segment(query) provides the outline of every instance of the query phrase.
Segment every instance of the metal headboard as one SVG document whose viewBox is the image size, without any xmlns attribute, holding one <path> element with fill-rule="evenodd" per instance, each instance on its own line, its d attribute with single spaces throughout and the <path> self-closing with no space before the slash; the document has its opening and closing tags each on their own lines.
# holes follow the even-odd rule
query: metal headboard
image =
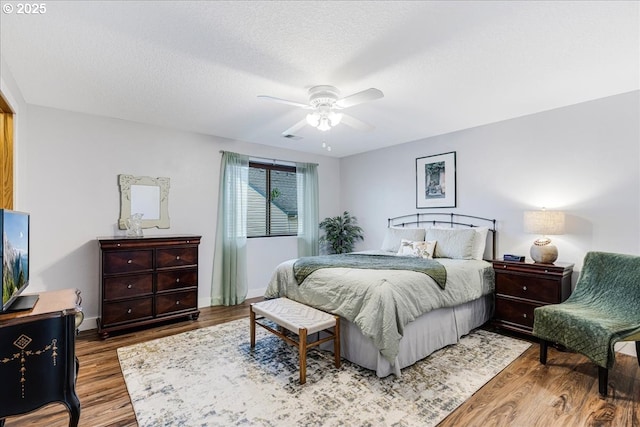
<svg viewBox="0 0 640 427">
<path fill-rule="evenodd" d="M 388 218 L 388 227 L 400 227 L 415 226 L 417 227 L 429 225 L 448 225 L 452 228 L 456 226 L 470 227 L 487 226 L 491 233 L 492 251 L 492 259 L 496 259 L 496 219 L 492 219 L 470 215 L 451 213 L 425 212 L 410 214 Z M 461 222 L 469 220 L 471 222 Z"/>
</svg>

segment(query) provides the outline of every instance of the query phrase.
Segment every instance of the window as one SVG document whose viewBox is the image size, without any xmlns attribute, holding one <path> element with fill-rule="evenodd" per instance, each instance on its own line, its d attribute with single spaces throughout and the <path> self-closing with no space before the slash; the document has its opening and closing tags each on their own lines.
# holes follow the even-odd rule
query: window
<svg viewBox="0 0 640 427">
<path fill-rule="evenodd" d="M 295 167 L 273 164 L 264 164 L 250 161 L 249 166 L 248 209 L 247 216 L 247 237 L 254 237 L 297 235 L 298 227 L 297 196 L 297 180 Z"/>
</svg>

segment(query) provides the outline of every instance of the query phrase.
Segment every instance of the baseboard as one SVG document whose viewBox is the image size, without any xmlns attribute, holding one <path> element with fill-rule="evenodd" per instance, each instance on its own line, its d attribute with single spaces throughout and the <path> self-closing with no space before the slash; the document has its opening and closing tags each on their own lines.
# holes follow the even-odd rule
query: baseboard
<svg viewBox="0 0 640 427">
<path fill-rule="evenodd" d="M 97 329 L 97 317 L 85 317 L 83 321 L 79 327 L 78 328 L 79 331 L 91 330 L 92 329 Z"/>
<path fill-rule="evenodd" d="M 635 342 L 620 342 L 616 343 L 615 348 L 615 349 L 617 353 L 619 353 L 629 355 L 635 357 L 639 357 L 636 353 Z"/>
<path fill-rule="evenodd" d="M 267 289 L 266 287 L 262 288 L 257 288 L 249 289 L 247 295 L 247 299 L 259 297 L 263 297 Z"/>
</svg>

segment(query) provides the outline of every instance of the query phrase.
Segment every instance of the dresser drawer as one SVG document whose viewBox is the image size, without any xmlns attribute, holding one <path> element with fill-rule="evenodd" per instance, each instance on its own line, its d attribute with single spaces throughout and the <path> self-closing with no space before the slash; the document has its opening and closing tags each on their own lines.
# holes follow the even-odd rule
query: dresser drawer
<svg viewBox="0 0 640 427">
<path fill-rule="evenodd" d="M 132 300 L 117 302 L 109 302 L 103 304 L 102 322 L 105 326 L 115 324 L 153 317 L 153 300 L 152 296 L 147 298 L 133 299 Z"/>
<path fill-rule="evenodd" d="M 153 274 L 143 274 L 141 275 L 133 275 L 110 277 L 104 279 L 104 291 L 103 298 L 106 300 L 110 300 L 128 298 L 139 296 L 149 295 L 153 293 Z"/>
<path fill-rule="evenodd" d="M 147 271 L 153 269 L 153 254 L 152 250 L 134 250 L 132 251 L 122 251 L 104 252 L 103 257 L 103 274 L 130 273 L 128 272 Z"/>
<path fill-rule="evenodd" d="M 524 302 L 505 299 L 497 297 L 495 305 L 495 318 L 499 320 L 517 324 L 532 328 L 534 319 L 533 311 L 538 305 L 531 304 Z"/>
<path fill-rule="evenodd" d="M 155 304 L 156 308 L 156 315 L 160 316 L 160 315 L 197 308 L 197 290 L 192 290 L 188 291 L 173 292 L 169 293 L 156 295 L 156 300 Z"/>
<path fill-rule="evenodd" d="M 496 272 L 496 294 L 505 295 L 528 299 L 548 303 L 560 303 L 560 285 L 557 280 L 514 274 L 507 274 Z"/>
<path fill-rule="evenodd" d="M 163 248 L 157 250 L 157 267 L 159 268 L 176 267 L 190 265 L 197 265 L 198 261 L 198 247 L 182 247 L 180 248 Z"/>
<path fill-rule="evenodd" d="M 170 290 L 197 286 L 197 269 L 191 269 L 189 270 L 181 270 L 165 271 L 157 273 L 157 292 L 167 291 Z"/>
</svg>

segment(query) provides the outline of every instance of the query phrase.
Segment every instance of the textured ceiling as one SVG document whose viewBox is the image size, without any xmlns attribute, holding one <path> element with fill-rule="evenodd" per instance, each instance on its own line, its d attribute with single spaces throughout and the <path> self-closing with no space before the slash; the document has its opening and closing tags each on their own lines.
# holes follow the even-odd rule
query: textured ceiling
<svg viewBox="0 0 640 427">
<path fill-rule="evenodd" d="M 638 2 L 428 1 L 352 1 L 253 1 L 47 1 L 45 14 L 0 13 L 1 52 L 27 103 L 164 126 L 245 141 L 339 157 L 634 90 L 640 89 L 640 11 Z M 298 133 L 300 140 L 288 140 L 280 134 L 305 116 L 306 110 L 258 99 L 256 95 L 267 95 L 306 103 L 308 87 L 323 84 L 336 85 L 345 96 L 374 86 L 384 92 L 384 98 L 344 110 L 352 116 L 376 126 L 372 132 L 356 131 L 342 124 L 326 133 L 306 126 Z M 333 147 L 331 154 L 321 148 L 323 140 Z"/>
</svg>

